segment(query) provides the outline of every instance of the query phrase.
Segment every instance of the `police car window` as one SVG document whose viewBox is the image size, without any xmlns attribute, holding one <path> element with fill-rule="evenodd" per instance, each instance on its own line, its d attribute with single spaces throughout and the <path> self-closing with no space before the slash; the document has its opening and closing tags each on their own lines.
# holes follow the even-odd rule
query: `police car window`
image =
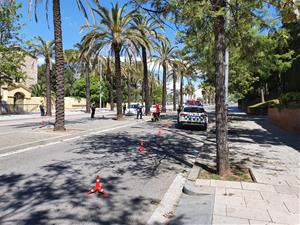
<svg viewBox="0 0 300 225">
<path fill-rule="evenodd" d="M 185 112 L 198 113 L 203 113 L 204 111 L 204 109 L 203 108 L 193 107 L 185 107 L 183 111 Z"/>
<path fill-rule="evenodd" d="M 136 104 L 134 104 L 129 107 L 132 108 L 137 109 L 138 107 L 138 105 Z"/>
</svg>

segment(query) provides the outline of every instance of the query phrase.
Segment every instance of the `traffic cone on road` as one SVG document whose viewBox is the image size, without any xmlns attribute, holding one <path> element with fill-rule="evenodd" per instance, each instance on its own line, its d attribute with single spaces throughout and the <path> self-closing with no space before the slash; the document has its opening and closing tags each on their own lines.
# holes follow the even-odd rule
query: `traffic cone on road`
<svg viewBox="0 0 300 225">
<path fill-rule="evenodd" d="M 95 193 L 95 192 L 99 192 L 101 194 L 106 197 L 107 195 L 108 197 L 108 193 L 104 191 L 104 190 L 101 185 L 100 180 L 100 176 L 97 175 L 96 179 L 96 183 L 94 187 L 88 192 L 85 194 L 89 195 Z"/>
<path fill-rule="evenodd" d="M 41 128 L 45 126 L 46 122 L 44 121 L 43 120 L 40 124 L 40 127 L 38 128 Z"/>
<path fill-rule="evenodd" d="M 142 140 L 139 145 L 138 150 L 140 152 L 144 152 L 145 148 L 144 147 L 144 143 Z"/>
<path fill-rule="evenodd" d="M 166 129 L 167 128 L 169 128 L 173 125 L 169 124 L 165 124 Z"/>
<path fill-rule="evenodd" d="M 161 130 L 158 128 L 157 136 L 160 137 L 161 135 Z"/>
</svg>

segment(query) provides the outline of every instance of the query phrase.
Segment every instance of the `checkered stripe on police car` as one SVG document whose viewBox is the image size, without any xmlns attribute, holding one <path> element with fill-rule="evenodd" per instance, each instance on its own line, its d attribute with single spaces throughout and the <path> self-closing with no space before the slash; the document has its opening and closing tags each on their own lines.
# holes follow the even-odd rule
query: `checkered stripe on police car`
<svg viewBox="0 0 300 225">
<path fill-rule="evenodd" d="M 185 116 L 184 115 L 184 120 L 191 121 L 204 121 L 204 119 L 199 117 Z"/>
</svg>

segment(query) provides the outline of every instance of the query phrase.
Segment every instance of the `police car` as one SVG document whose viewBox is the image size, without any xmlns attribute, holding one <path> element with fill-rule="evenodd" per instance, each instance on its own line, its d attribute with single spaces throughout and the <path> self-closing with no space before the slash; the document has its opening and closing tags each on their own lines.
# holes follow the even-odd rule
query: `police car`
<svg viewBox="0 0 300 225">
<path fill-rule="evenodd" d="M 185 105 L 180 113 L 179 112 L 178 119 L 178 127 L 181 128 L 185 126 L 196 126 L 201 127 L 205 130 L 207 130 L 208 120 L 208 116 L 203 107 L 204 106 L 198 105 Z"/>
</svg>

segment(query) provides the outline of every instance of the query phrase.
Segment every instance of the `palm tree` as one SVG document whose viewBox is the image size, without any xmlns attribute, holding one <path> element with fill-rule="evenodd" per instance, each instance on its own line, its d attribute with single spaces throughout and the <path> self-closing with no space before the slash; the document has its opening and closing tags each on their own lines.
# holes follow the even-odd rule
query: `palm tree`
<svg viewBox="0 0 300 225">
<path fill-rule="evenodd" d="M 129 63 L 128 63 L 126 58 L 125 57 L 125 62 L 123 68 L 123 73 L 124 75 L 127 79 L 127 94 L 128 96 L 127 101 L 128 107 L 130 106 L 131 102 L 131 79 L 134 68 L 133 68 L 131 56 L 129 54 Z"/>
<path fill-rule="evenodd" d="M 193 98 L 195 92 L 195 88 L 191 81 L 188 81 L 188 82 L 184 88 L 185 89 L 185 93 L 187 94 L 189 98 Z"/>
<path fill-rule="evenodd" d="M 170 76 L 172 76 L 173 86 L 173 111 L 176 111 L 176 92 L 177 94 L 176 88 L 176 84 L 178 75 L 177 70 L 178 72 L 178 67 L 176 63 L 176 61 L 174 61 L 172 67 L 173 67 Z"/>
<path fill-rule="evenodd" d="M 151 47 L 152 49 L 152 43 L 157 39 L 162 41 L 166 39 L 162 35 L 156 31 L 159 30 L 163 30 L 163 26 L 161 25 L 159 21 L 155 20 L 152 18 L 148 18 L 143 16 L 139 16 L 134 19 L 134 27 L 141 32 L 142 35 L 146 37 L 148 46 L 141 44 L 142 55 L 143 69 L 143 93 L 145 104 L 145 113 L 147 116 L 150 112 L 149 85 L 148 71 L 147 54 L 147 49 L 149 52 Z"/>
<path fill-rule="evenodd" d="M 157 45 L 155 49 L 157 51 L 158 55 L 159 56 L 155 56 L 155 64 L 161 65 L 163 69 L 163 79 L 162 98 L 162 112 L 166 112 L 166 104 L 167 96 L 166 87 L 167 79 L 167 75 L 168 65 L 169 67 L 172 63 L 172 60 L 174 52 L 174 47 L 171 47 L 168 41 L 164 42 L 163 41 L 158 44 Z"/>
<path fill-rule="evenodd" d="M 113 5 L 110 11 L 97 3 L 97 9 L 94 9 L 94 12 L 97 13 L 100 17 L 99 25 L 94 27 L 83 39 L 84 43 L 91 48 L 96 48 L 100 51 L 106 46 L 113 49 L 115 60 L 115 82 L 117 97 L 117 119 L 123 119 L 122 111 L 123 93 L 122 88 L 121 65 L 120 54 L 124 45 L 130 44 L 137 48 L 137 43 L 147 45 L 146 39 L 136 28 L 132 27 L 131 21 L 138 16 L 135 10 L 125 13 L 126 5 L 120 8 L 119 8 L 118 4 Z"/>
<path fill-rule="evenodd" d="M 35 36 L 35 40 L 39 43 L 30 44 L 33 49 L 33 54 L 37 55 L 35 56 L 40 56 L 44 57 L 46 68 L 45 74 L 46 80 L 46 115 L 48 116 L 52 116 L 51 107 L 51 81 L 50 74 L 51 66 L 51 62 L 54 52 L 54 47 L 53 49 L 54 42 L 52 41 L 47 41 L 43 40 L 40 36 L 36 37 Z"/>
<path fill-rule="evenodd" d="M 55 53 L 55 57 L 56 91 L 56 108 L 55 121 L 54 130 L 57 131 L 61 130 L 65 130 L 64 94 L 64 59 L 62 39 L 61 15 L 60 0 L 52 0 L 53 9 L 52 7 L 53 15 L 54 33 Z M 30 12 L 33 4 L 34 4 L 35 18 L 36 22 L 38 20 L 36 11 L 37 7 L 36 8 L 37 4 L 44 1 L 29 0 L 29 10 Z M 83 4 L 83 0 L 76 0 L 79 10 L 82 11 L 87 20 L 87 14 Z M 46 16 L 48 22 L 48 12 L 49 0 L 45 0 L 46 4 Z M 87 0 L 86 0 L 88 7 L 91 8 Z"/>
<path fill-rule="evenodd" d="M 110 51 L 109 51 L 107 55 L 106 62 L 106 77 L 109 83 L 109 92 L 110 106 L 110 110 L 113 111 L 114 109 L 114 96 L 113 91 L 114 91 L 113 87 L 114 87 L 113 83 L 113 78 L 111 68 Z"/>
<path fill-rule="evenodd" d="M 90 53 L 91 52 L 86 51 L 86 47 L 81 44 L 77 44 L 75 45 L 79 50 L 80 54 L 78 59 L 81 64 L 81 68 L 85 70 L 85 78 L 86 98 L 86 113 L 90 113 L 90 74 L 91 70 L 90 68 L 92 63 L 91 61 L 92 57 Z"/>
</svg>

